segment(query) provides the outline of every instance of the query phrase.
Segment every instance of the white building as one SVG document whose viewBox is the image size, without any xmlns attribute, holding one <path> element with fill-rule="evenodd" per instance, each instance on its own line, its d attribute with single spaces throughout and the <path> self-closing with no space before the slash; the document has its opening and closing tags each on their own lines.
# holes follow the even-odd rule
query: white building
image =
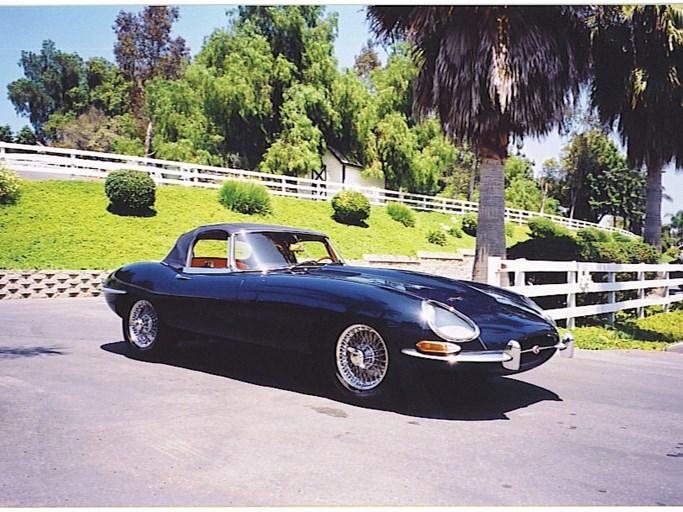
<svg viewBox="0 0 683 512">
<path fill-rule="evenodd" d="M 328 147 L 322 158 L 323 162 L 323 169 L 318 173 L 314 172 L 311 178 L 329 182 L 368 187 L 385 188 L 384 180 L 379 178 L 365 177 L 362 174 L 363 167 L 356 163 L 347 160 L 334 148 Z"/>
</svg>

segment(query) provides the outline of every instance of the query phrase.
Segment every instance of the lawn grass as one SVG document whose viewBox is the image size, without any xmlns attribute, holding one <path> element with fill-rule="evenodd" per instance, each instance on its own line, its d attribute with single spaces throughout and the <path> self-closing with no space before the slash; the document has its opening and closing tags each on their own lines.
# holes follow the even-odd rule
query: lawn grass
<svg viewBox="0 0 683 512">
<path fill-rule="evenodd" d="M 21 197 L 16 205 L 0 206 L 0 268 L 16 270 L 47 269 L 95 269 L 110 270 L 129 262 L 162 259 L 172 247 L 178 235 L 200 225 L 227 222 L 252 222 L 277 224 L 318 230 L 328 234 L 341 254 L 348 259 L 362 259 L 363 254 L 381 254 L 415 256 L 418 251 L 456 252 L 460 249 L 475 249 L 475 238 L 464 234 L 459 238 L 448 234 L 445 247 L 429 243 L 426 236 L 429 231 L 459 225 L 452 215 L 432 212 L 416 212 L 416 227 L 406 227 L 390 218 L 384 207 L 373 206 L 366 227 L 348 226 L 332 220 L 332 209 L 329 201 L 314 201 L 272 196 L 272 214 L 250 216 L 230 211 L 218 204 L 218 190 L 176 186 L 157 187 L 155 209 L 156 215 L 148 217 L 123 217 L 107 211 L 108 202 L 102 182 L 82 181 L 49 181 L 35 182 L 23 181 Z M 516 227 L 507 244 L 513 244 L 528 237 L 526 226 Z"/>
</svg>

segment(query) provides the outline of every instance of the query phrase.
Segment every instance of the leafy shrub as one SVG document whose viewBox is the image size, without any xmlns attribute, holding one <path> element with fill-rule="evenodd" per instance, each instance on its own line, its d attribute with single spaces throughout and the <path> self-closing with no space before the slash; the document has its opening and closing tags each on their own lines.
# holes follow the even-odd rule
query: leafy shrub
<svg viewBox="0 0 683 512">
<path fill-rule="evenodd" d="M 271 212 L 271 205 L 270 196 L 266 187 L 252 181 L 244 181 L 230 180 L 225 182 L 219 191 L 218 198 L 219 203 L 228 209 L 248 215 L 257 214 L 265 215 Z"/>
<path fill-rule="evenodd" d="M 633 238 L 630 237 L 622 233 L 618 232 L 612 232 L 612 239 L 614 242 L 621 243 L 629 243 L 633 241 Z"/>
<path fill-rule="evenodd" d="M 657 263 L 659 259 L 659 255 L 653 247 L 638 240 L 629 239 L 627 242 L 616 242 L 612 241 L 606 242 L 583 243 L 580 259 L 582 261 L 590 261 L 606 263 L 619 263 L 623 264 L 634 263 Z"/>
<path fill-rule="evenodd" d="M 415 227 L 415 216 L 412 210 L 407 206 L 401 203 L 391 202 L 386 205 L 386 210 L 389 216 L 394 220 L 401 223 L 407 227 Z"/>
<path fill-rule="evenodd" d="M 660 313 L 635 320 L 634 324 L 637 330 L 637 334 L 640 338 L 655 341 L 676 342 L 683 341 L 683 310 L 678 310 L 665 313 Z"/>
<path fill-rule="evenodd" d="M 147 174 L 141 171 L 133 170 L 118 170 L 109 174 L 105 182 L 105 192 L 110 201 L 110 208 L 113 212 L 126 215 L 144 215 L 150 212 L 155 202 L 156 185 L 153 179 Z"/>
<path fill-rule="evenodd" d="M 466 213 L 462 218 L 462 228 L 463 232 L 471 236 L 476 237 L 478 220 L 477 214 L 473 213 Z"/>
<path fill-rule="evenodd" d="M 629 239 L 624 244 L 628 257 L 628 263 L 650 263 L 654 264 L 659 262 L 659 256 L 656 250 L 652 246 L 639 240 Z"/>
<path fill-rule="evenodd" d="M 510 222 L 506 222 L 504 226 L 505 235 L 507 238 L 511 238 L 514 236 L 516 227 L 515 228 L 515 224 Z"/>
<path fill-rule="evenodd" d="M 561 237 L 557 238 L 532 238 L 516 244 L 508 249 L 507 254 L 510 259 L 516 259 L 523 258 L 531 260 L 570 261 L 580 260 L 584 246 L 576 240 L 570 237 Z"/>
<path fill-rule="evenodd" d="M 427 237 L 428 242 L 438 245 L 442 246 L 446 246 L 447 240 L 446 233 L 441 230 L 433 230 L 428 232 Z"/>
<path fill-rule="evenodd" d="M 610 235 L 605 231 L 592 227 L 586 227 L 588 228 L 583 228 L 577 231 L 577 237 L 584 242 L 590 243 L 593 242 L 610 242 Z"/>
<path fill-rule="evenodd" d="M 342 191 L 335 195 L 332 200 L 332 207 L 334 211 L 333 218 L 338 222 L 350 225 L 363 225 L 365 220 L 369 217 L 371 211 L 369 200 L 362 193 L 354 191 Z"/>
<path fill-rule="evenodd" d="M 462 238 L 463 234 L 463 232 L 461 228 L 457 226 L 453 226 L 448 230 L 448 234 L 456 238 Z"/>
<path fill-rule="evenodd" d="M 595 326 L 576 327 L 571 332 L 575 339 L 577 348 L 589 350 L 629 350 L 633 349 L 652 350 L 661 350 L 669 345 L 667 343 L 661 342 L 651 342 L 635 339 L 628 333 L 618 329 Z M 564 329 L 561 334 L 564 334 Z"/>
<path fill-rule="evenodd" d="M 571 235 L 568 229 L 555 223 L 550 219 L 543 217 L 537 217 L 529 220 L 528 225 L 533 238 L 571 237 Z"/>
<path fill-rule="evenodd" d="M 21 181 L 15 172 L 0 166 L 0 204 L 15 204 L 20 194 L 20 185 Z"/>
</svg>

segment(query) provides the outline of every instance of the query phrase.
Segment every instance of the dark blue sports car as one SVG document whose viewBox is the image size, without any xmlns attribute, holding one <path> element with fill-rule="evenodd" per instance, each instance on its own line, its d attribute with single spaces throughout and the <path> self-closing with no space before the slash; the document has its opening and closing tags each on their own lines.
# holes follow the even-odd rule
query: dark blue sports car
<svg viewBox="0 0 683 512">
<path fill-rule="evenodd" d="M 252 224 L 219 224 L 200 227 L 180 236 L 164 261 L 132 263 L 113 272 L 106 280 L 103 290 L 110 308 L 122 318 L 124 338 L 139 356 L 154 356 L 169 348 L 179 336 L 189 333 L 309 353 L 315 356 L 337 388 L 348 396 L 362 399 L 375 397 L 391 386 L 391 378 L 407 367 L 407 361 L 444 367 L 474 367 L 492 372 L 511 373 L 528 370 L 545 362 L 558 350 L 571 357 L 574 343 L 570 336 L 560 341 L 555 324 L 531 299 L 496 287 L 415 272 L 348 266 L 323 233 L 286 227 Z"/>
</svg>

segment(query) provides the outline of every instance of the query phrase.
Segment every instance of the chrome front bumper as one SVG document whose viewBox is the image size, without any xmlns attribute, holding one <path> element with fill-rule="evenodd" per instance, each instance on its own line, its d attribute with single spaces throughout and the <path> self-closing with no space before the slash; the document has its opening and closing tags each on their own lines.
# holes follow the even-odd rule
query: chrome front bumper
<svg viewBox="0 0 683 512">
<path fill-rule="evenodd" d="M 423 359 L 440 361 L 453 364 L 456 363 L 501 363 L 504 368 L 513 371 L 519 370 L 521 362 L 521 357 L 523 353 L 531 352 L 538 353 L 544 350 L 558 350 L 563 357 L 572 358 L 574 351 L 574 337 L 568 332 L 557 344 L 547 347 L 543 347 L 535 346 L 526 350 L 522 350 L 520 344 L 515 340 L 510 340 L 504 350 L 492 351 L 484 351 L 457 353 L 446 355 L 425 354 L 413 349 L 403 349 L 402 353 L 406 355 Z"/>
</svg>

